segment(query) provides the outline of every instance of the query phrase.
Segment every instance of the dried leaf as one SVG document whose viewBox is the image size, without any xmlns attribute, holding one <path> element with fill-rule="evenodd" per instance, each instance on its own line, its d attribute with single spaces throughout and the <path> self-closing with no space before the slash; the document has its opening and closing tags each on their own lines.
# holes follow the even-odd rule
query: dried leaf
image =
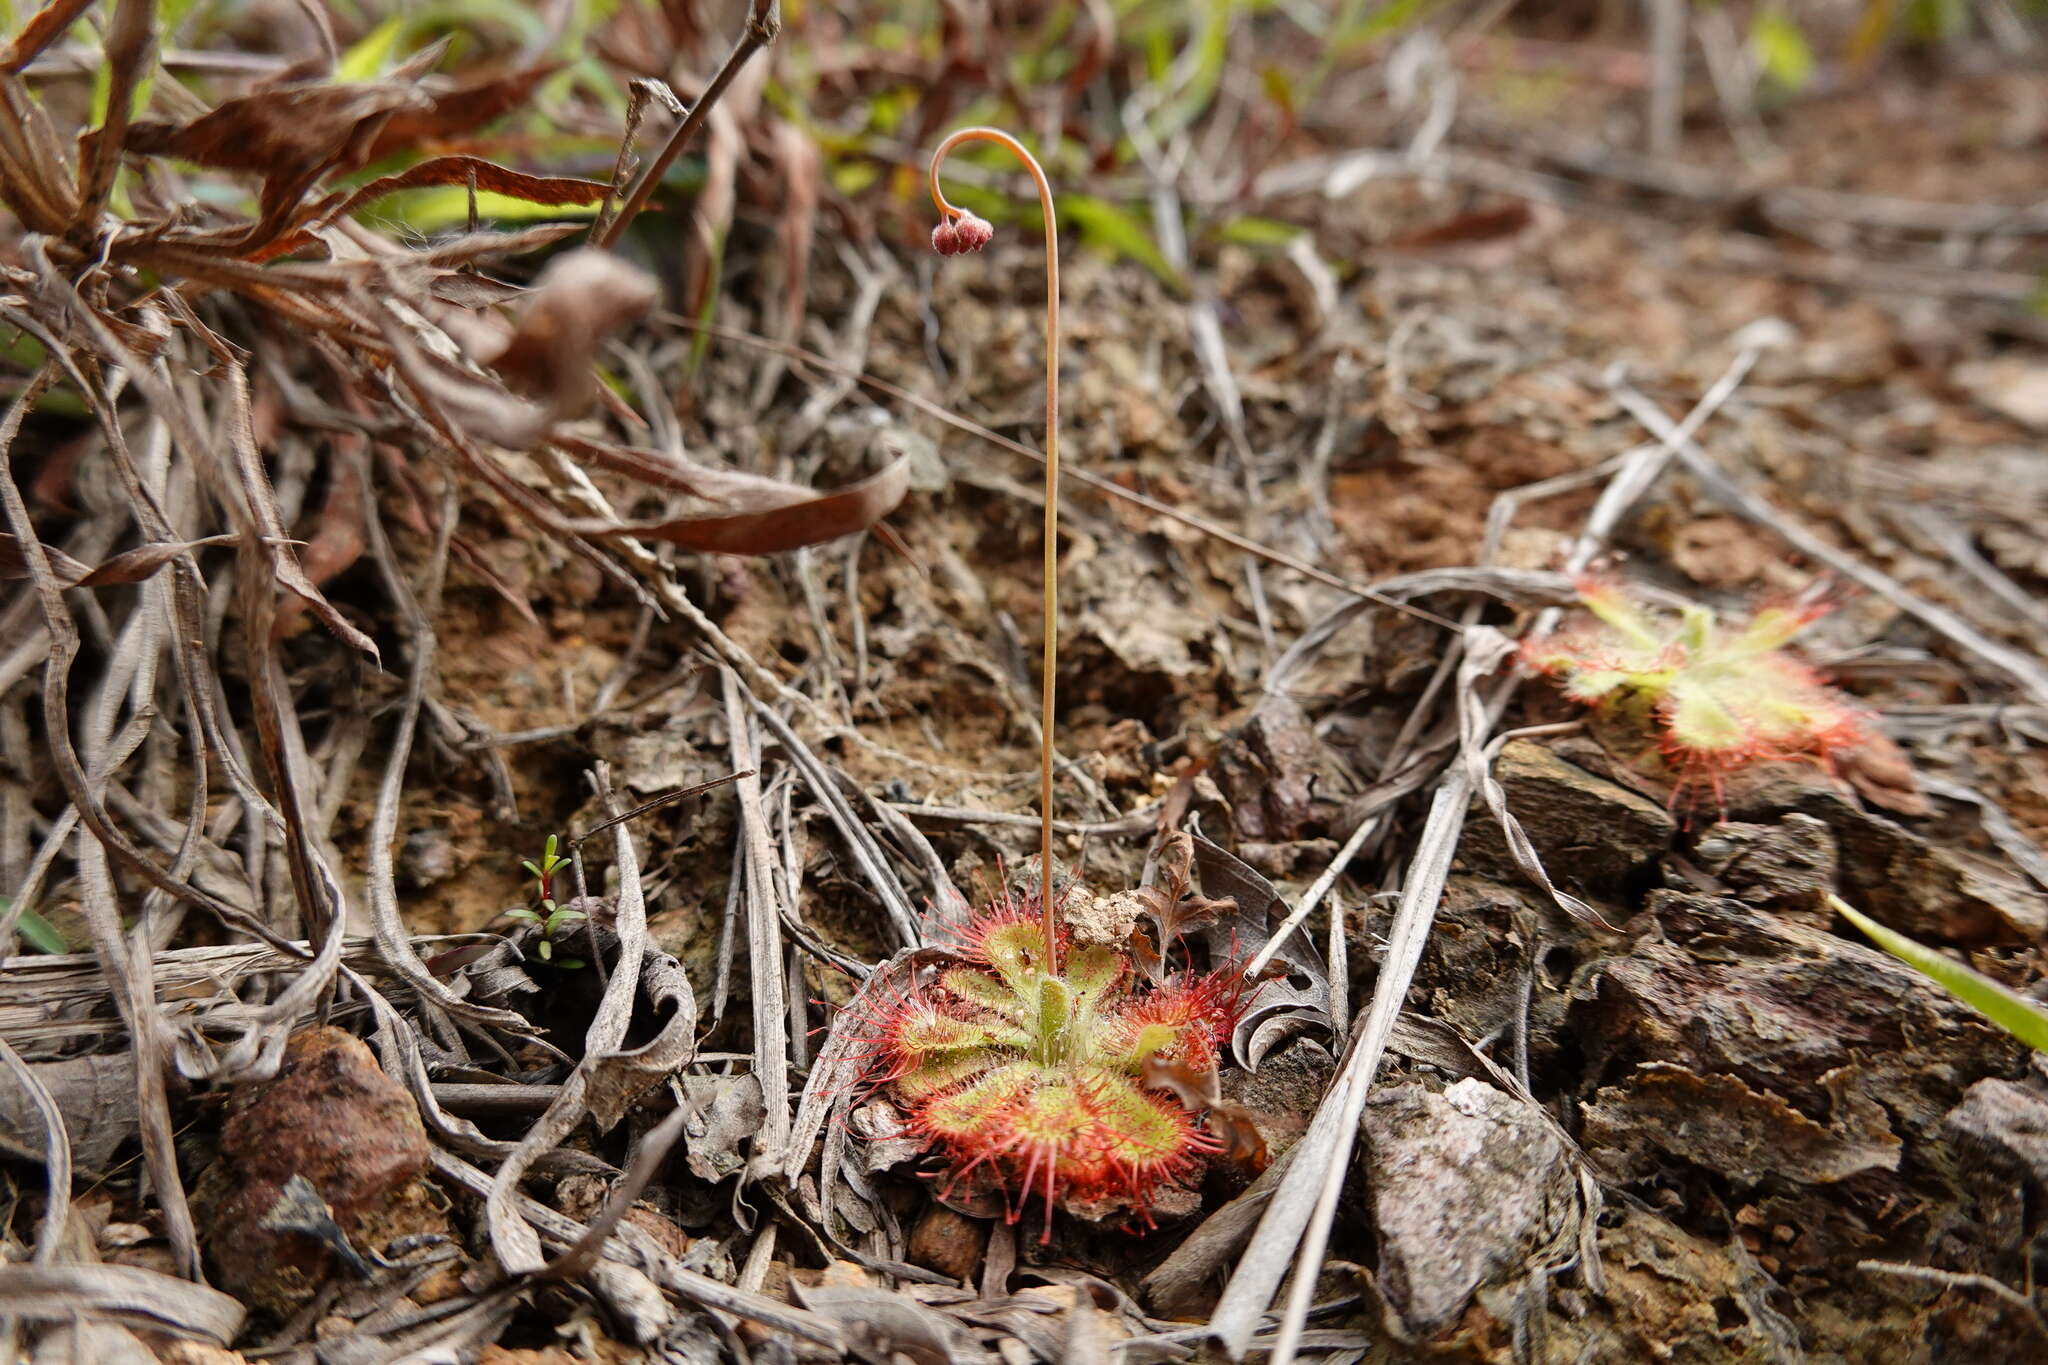
<svg viewBox="0 0 2048 1365">
<path fill-rule="evenodd" d="M 1216 1067 L 1197 1068 L 1185 1060 L 1154 1055 L 1144 1062 L 1142 1079 L 1145 1086 L 1170 1092 L 1189 1110 L 1204 1113 L 1207 1126 L 1225 1145 L 1225 1159 L 1261 1172 L 1271 1163 L 1268 1146 L 1248 1108 L 1223 1100 Z"/>
<path fill-rule="evenodd" d="M 951 1319 L 898 1292 L 863 1285 L 829 1284 L 805 1286 L 793 1279 L 790 1288 L 799 1305 L 836 1321 L 845 1331 L 849 1348 L 857 1358 L 878 1365 L 891 1365 L 900 1358 L 921 1365 L 952 1365 L 956 1362 L 984 1358 L 961 1328 Z"/>
<path fill-rule="evenodd" d="M 304 84 L 264 90 L 227 100 L 203 116 L 183 124 L 140 120 L 130 127 L 125 145 L 128 152 L 175 157 L 209 167 L 279 177 L 292 177 L 363 165 L 387 121 L 398 111 L 431 108 L 432 100 L 414 85 L 388 81 L 358 84 Z"/>
<path fill-rule="evenodd" d="M 247 1313 L 242 1304 L 228 1295 L 199 1284 L 140 1267 L 119 1265 L 0 1265 L 0 1317 L 64 1321 L 78 1317 L 89 1320 L 126 1322 L 206 1339 L 223 1346 L 235 1338 Z"/>
<path fill-rule="evenodd" d="M 74 586 L 93 587 L 132 584 L 146 580 L 177 559 L 197 549 L 234 542 L 238 538 L 232 535 L 220 535 L 192 541 L 150 543 L 115 556 L 79 579 Z"/>
<path fill-rule="evenodd" d="M 556 419 L 576 415 L 586 407 L 597 386 L 591 369 L 597 349 L 608 336 L 645 315 L 659 295 L 652 277 L 605 251 L 582 248 L 552 260 L 535 282 L 512 338 L 489 363 L 513 390 L 547 400 Z M 605 187 L 594 182 L 564 182 L 585 186 L 591 203 L 602 197 Z"/>
<path fill-rule="evenodd" d="M 52 546 L 43 546 L 57 580 L 65 587 L 98 587 L 133 584 L 147 580 L 176 559 L 199 548 L 233 542 L 237 537 L 225 535 L 184 542 L 163 542 L 147 544 L 115 556 L 93 569 Z M 16 579 L 29 577 L 27 561 L 19 540 L 11 534 L 0 533 L 0 579 Z"/>
<path fill-rule="evenodd" d="M 28 556 L 19 538 L 9 533 L 0 533 L 0 579 L 23 579 L 30 576 Z M 90 568 L 57 548 L 45 545 L 43 550 L 58 581 L 67 585 L 75 583 L 91 572 Z"/>
<path fill-rule="evenodd" d="M 694 551 L 743 555 L 773 554 L 823 543 L 872 527 L 900 503 L 909 490 L 910 460 L 902 455 L 877 474 L 823 495 L 787 484 L 773 505 L 739 513 L 646 522 L 578 521 L 570 529 L 591 537 L 632 536 L 663 540 Z"/>
<path fill-rule="evenodd" d="M 452 271 L 436 277 L 429 287 L 430 295 L 443 302 L 467 309 L 479 309 L 508 301 L 526 292 L 523 287 L 472 273 Z"/>
<path fill-rule="evenodd" d="M 639 1097 L 686 1066 L 694 1055 L 698 1010 L 688 977 L 673 955 L 650 950 L 642 960 L 641 990 L 650 1005 L 649 1016 L 663 1021 L 655 1037 L 637 1047 L 602 1054 L 592 1059 L 587 1104 L 600 1131 L 610 1131 Z"/>
<path fill-rule="evenodd" d="M 558 61 L 508 73 L 470 76 L 448 89 L 429 91 L 429 104 L 423 108 L 402 110 L 393 114 L 371 146 L 368 160 L 373 162 L 429 143 L 465 134 L 525 105 L 539 85 L 565 66 Z"/>
<path fill-rule="evenodd" d="M 371 181 L 349 194 L 336 210 L 322 212 L 322 218 L 343 218 L 364 206 L 399 191 L 430 186 L 468 186 L 473 182 L 479 193 L 493 193 L 544 205 L 588 205 L 600 202 L 607 188 L 603 183 L 572 177 L 538 176 L 517 172 L 475 156 L 451 155 L 427 160 L 403 171 Z M 625 270 L 632 269 L 606 257 Z"/>
<path fill-rule="evenodd" d="M 1330 1028 L 1328 979 L 1325 963 L 1303 926 L 1297 926 L 1282 944 L 1274 962 L 1286 964 L 1286 974 L 1261 981 L 1232 1037 L 1233 1051 L 1246 1070 L 1255 1070 L 1265 1055 L 1284 1038 L 1309 1027 Z M 1204 932 L 1212 956 L 1218 960 L 1246 959 L 1260 951 L 1271 939 L 1274 924 L 1286 917 L 1285 901 L 1264 877 L 1218 846 L 1198 836 L 1193 841 L 1195 867 L 1204 894 L 1224 893 L 1236 906 L 1236 913 L 1209 925 Z"/>
<path fill-rule="evenodd" d="M 1389 248 L 1404 251 L 1422 251 L 1435 248 L 1497 241 L 1519 235 L 1532 225 L 1535 215 L 1528 201 L 1516 200 L 1505 204 L 1474 210 L 1402 233 L 1386 243 Z"/>
</svg>

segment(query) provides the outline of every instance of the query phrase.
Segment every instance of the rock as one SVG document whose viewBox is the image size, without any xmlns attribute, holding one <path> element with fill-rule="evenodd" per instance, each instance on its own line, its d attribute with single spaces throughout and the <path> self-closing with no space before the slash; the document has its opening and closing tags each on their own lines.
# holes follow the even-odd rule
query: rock
<svg viewBox="0 0 2048 1365">
<path fill-rule="evenodd" d="M 1826 823 L 1812 816 L 1792 811 L 1773 825 L 1723 821 L 1707 829 L 1692 850 L 1698 865 L 1749 904 L 1800 916 L 1819 928 L 1833 922 L 1824 898 L 1836 885 L 1839 860 L 1838 844 Z"/>
<path fill-rule="evenodd" d="M 1855 1091 L 1854 1066 L 1829 1073 L 1837 1103 L 1827 1124 L 1816 1122 L 1777 1096 L 1759 1093 L 1733 1075 L 1700 1076 L 1682 1067 L 1652 1062 L 1642 1064 L 1624 1086 L 1602 1089 L 1585 1111 L 1584 1142 L 1602 1154 L 1602 1169 L 1631 1182 L 1653 1178 L 1674 1158 L 1716 1171 L 1742 1186 L 1756 1186 L 1771 1178 L 1805 1184 L 1834 1183 L 1867 1170 L 1897 1170 L 1902 1143 L 1891 1130 L 1882 1106 Z"/>
<path fill-rule="evenodd" d="M 431 826 L 411 832 L 406 838 L 399 853 L 397 870 L 404 885 L 411 889 L 426 889 L 453 876 L 457 870 L 457 858 L 454 844 L 445 830 Z"/>
<path fill-rule="evenodd" d="M 1547 747 L 1526 739 L 1507 744 L 1494 763 L 1494 774 L 1505 794 L 1508 808 L 1520 822 L 1550 875 L 1561 887 L 1601 892 L 1620 889 L 1665 850 L 1677 826 L 1669 811 L 1644 796 L 1565 761 Z M 1459 852 L 1472 869 L 1515 880 L 1520 877 L 1497 823 L 1482 801 L 1475 800 Z"/>
<path fill-rule="evenodd" d="M 1856 1088 L 1887 1110 L 1896 1128 L 1915 1141 L 1933 1137 L 1970 1077 L 2018 1074 L 2027 1049 L 1912 969 L 1874 948 L 1761 911 L 1731 898 L 1662 891 L 1651 892 L 1631 952 L 1593 965 L 1575 982 L 1571 1031 L 1589 1047 L 1586 1074 L 1604 1085 L 1621 1085 L 1643 1062 L 1668 1063 L 1702 1075 L 1738 1076 L 1751 1090 L 1778 1096 L 1809 1117 L 1828 1116 L 1838 1103 L 1831 1074 L 1849 1066 L 1863 1068 Z"/>
<path fill-rule="evenodd" d="M 1775 820 L 1792 810 L 1825 822 L 1838 844 L 1842 895 L 1859 909 L 1892 928 L 1920 941 L 1966 945 L 2033 944 L 2048 936 L 2048 899 L 1998 864 L 1958 849 L 1940 846 L 1888 818 L 1859 809 L 1848 797 L 1829 785 L 1815 785 L 1786 778 L 1731 800 L 1730 814 L 1740 820 Z"/>
<path fill-rule="evenodd" d="M 1481 1289 L 1520 1278 L 1533 1251 L 1557 1237 L 1574 1204 L 1575 1178 L 1562 1143 L 1541 1113 L 1486 1083 L 1467 1078 L 1439 1092 L 1412 1083 L 1382 1091 L 1369 1098 L 1361 1123 L 1379 1256 L 1378 1288 L 1407 1338 L 1428 1337 L 1456 1322 Z"/>
<path fill-rule="evenodd" d="M 1304 710 L 1288 696 L 1268 693 L 1242 726 L 1227 736 L 1216 752 L 1211 772 L 1232 807 L 1233 823 L 1241 839 L 1264 843 L 1284 843 L 1298 839 L 1313 816 L 1313 798 L 1321 746 Z"/>
<path fill-rule="evenodd" d="M 1127 890 L 1099 896 L 1083 885 L 1075 884 L 1057 907 L 1077 944 L 1107 947 L 1121 952 L 1129 949 L 1132 932 L 1150 903 L 1140 892 Z"/>
<path fill-rule="evenodd" d="M 2048 1190 L 2048 1097 L 2003 1079 L 1984 1079 L 1969 1088 L 1963 1099 L 1945 1118 L 1944 1127 L 1960 1144 L 2003 1170 L 2010 1178 L 2027 1180 L 2038 1190 Z"/>
<path fill-rule="evenodd" d="M 309 1299 L 333 1266 L 327 1247 L 298 1233 L 273 1231 L 264 1225 L 295 1176 L 304 1177 L 356 1251 L 379 1252 L 397 1236 L 449 1232 L 444 1212 L 424 1181 L 429 1155 L 428 1140 L 412 1097 L 381 1070 L 366 1044 L 338 1028 L 322 1026 L 300 1031 L 288 1041 L 279 1072 L 272 1080 L 241 1086 L 229 1098 L 217 1162 L 207 1170 L 196 1193 L 206 1249 L 221 1287 L 259 1308 L 286 1316 Z"/>
<path fill-rule="evenodd" d="M 907 1255 L 910 1262 L 947 1276 L 969 1287 L 977 1283 L 991 1230 L 987 1222 L 970 1218 L 940 1204 L 932 1204 L 920 1218 L 910 1234 Z"/>
</svg>

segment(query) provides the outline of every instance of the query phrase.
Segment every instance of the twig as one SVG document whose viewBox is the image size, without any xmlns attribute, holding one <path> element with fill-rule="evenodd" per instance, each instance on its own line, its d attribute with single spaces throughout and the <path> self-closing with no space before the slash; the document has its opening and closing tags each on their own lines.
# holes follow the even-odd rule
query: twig
<svg viewBox="0 0 2048 1365">
<path fill-rule="evenodd" d="M 615 245 L 635 216 L 644 208 L 663 176 L 706 119 L 728 86 L 757 51 L 775 41 L 781 23 L 778 0 L 752 0 L 743 33 L 725 63 L 671 135 L 661 152 L 642 169 L 615 216 L 607 223 L 601 236 L 594 237 L 594 245 L 608 249 Z"/>
<path fill-rule="evenodd" d="M 2048 1339 L 2048 1324 L 2032 1299 L 2007 1285 L 1986 1275 L 1952 1272 L 1930 1267 L 1868 1259 L 1856 1262 L 1856 1268 L 1864 1272 L 1918 1280 L 1948 1289 L 1974 1289 L 1984 1291 L 2021 1312 L 2037 1333 Z"/>
<path fill-rule="evenodd" d="M 72 1169 L 70 1141 L 61 1109 L 34 1069 L 28 1066 L 4 1038 L 0 1038 L 0 1061 L 41 1117 L 44 1127 L 43 1161 L 45 1166 L 46 1201 L 38 1226 L 33 1259 L 37 1265 L 49 1265 L 60 1251 L 69 1217 Z"/>
<path fill-rule="evenodd" d="M 601 821 L 568 841 L 570 847 L 577 847 L 593 836 L 620 823 L 631 820 L 687 798 L 696 796 L 742 779 L 756 777 L 756 772 L 735 772 L 700 783 L 670 791 Z"/>
<path fill-rule="evenodd" d="M 765 1163 L 782 1161 L 790 1137 L 789 1078 L 783 942 L 772 853 L 759 776 L 748 776 L 738 781 L 742 841 L 745 849 L 744 902 L 746 906 L 754 1047 L 754 1074 L 760 1084 L 766 1114 L 754 1144 L 754 1156 Z M 725 710 L 732 764 L 736 770 L 759 772 L 759 760 L 744 691 L 735 672 L 722 670 Z"/>
<path fill-rule="evenodd" d="M 1668 160 L 1676 157 L 1679 151 L 1685 87 L 1684 50 L 1687 33 L 1685 0 L 1643 0 L 1648 13 L 1650 73 L 1645 137 L 1651 154 Z"/>
</svg>

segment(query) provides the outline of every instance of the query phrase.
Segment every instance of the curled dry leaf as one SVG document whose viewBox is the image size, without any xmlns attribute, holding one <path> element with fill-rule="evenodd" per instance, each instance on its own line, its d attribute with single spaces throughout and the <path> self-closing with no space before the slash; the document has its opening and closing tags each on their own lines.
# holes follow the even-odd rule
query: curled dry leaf
<svg viewBox="0 0 2048 1365">
<path fill-rule="evenodd" d="M 596 390 L 591 364 L 602 340 L 646 314 L 659 295 L 652 277 L 604 251 L 585 249 L 567 253 L 551 261 L 537 280 L 511 339 L 489 364 L 513 390 L 547 400 L 557 419 L 580 413 Z M 605 187 L 594 182 L 573 182 L 587 186 L 590 194 L 583 202 L 597 202 Z"/>
<path fill-rule="evenodd" d="M 1284 1038 L 1308 1028 L 1330 1028 L 1330 990 L 1326 966 L 1304 926 L 1297 926 L 1283 942 L 1273 962 L 1285 965 L 1285 973 L 1261 979 L 1232 1037 L 1233 1051 L 1246 1070 L 1256 1070 L 1263 1057 Z M 1287 904 L 1268 880 L 1222 848 L 1198 836 L 1193 839 L 1194 868 L 1204 893 L 1231 902 L 1235 911 L 1210 921 L 1201 930 L 1214 960 L 1246 960 L 1260 952 L 1272 938 L 1274 925 L 1286 919 Z"/>
<path fill-rule="evenodd" d="M 1206 1125 L 1223 1145 L 1222 1159 L 1262 1172 L 1271 1161 L 1268 1146 L 1248 1108 L 1223 1099 L 1218 1072 L 1212 1060 L 1204 1067 L 1191 1060 L 1156 1054 L 1146 1060 L 1140 1077 L 1147 1088 L 1164 1090 L 1174 1095 L 1189 1110 L 1203 1113 Z"/>
<path fill-rule="evenodd" d="M 607 191 L 604 183 L 574 177 L 540 176 L 514 171 L 477 156 L 449 155 L 426 160 L 403 171 L 374 180 L 353 191 L 332 210 L 321 210 L 322 219 L 343 218 L 360 208 L 399 191 L 424 187 L 473 184 L 478 191 L 499 194 L 541 205 L 587 205 L 599 202 Z"/>
<path fill-rule="evenodd" d="M 238 538 L 230 534 L 190 541 L 149 543 L 116 555 L 95 568 L 86 565 L 53 546 L 43 546 L 59 584 L 66 587 L 99 587 L 133 584 L 147 580 L 178 557 L 201 548 L 230 543 Z M 29 577 L 27 558 L 18 537 L 0 532 L 0 579 L 18 579 Z"/>
<path fill-rule="evenodd" d="M 441 88 L 428 89 L 425 107 L 412 107 L 392 113 L 371 145 L 368 160 L 372 162 L 431 143 L 468 133 L 526 105 L 539 85 L 566 65 L 559 62 L 545 62 L 524 69 L 470 76 Z"/>
<path fill-rule="evenodd" d="M 387 122 L 398 111 L 430 109 L 432 101 L 409 80 L 396 79 L 357 84 L 306 83 L 265 90 L 228 100 L 200 118 L 181 124 L 142 120 L 130 126 L 124 146 L 128 152 L 176 157 L 210 167 L 263 175 L 260 222 L 251 228 L 241 245 L 258 246 L 280 232 L 305 193 L 327 173 L 363 166 Z"/>
<path fill-rule="evenodd" d="M 488 363 L 504 381 L 503 387 L 481 373 L 425 352 L 390 313 L 381 318 L 396 369 L 452 422 L 481 439 L 511 450 L 531 449 L 556 422 L 575 415 L 587 405 L 597 386 L 590 369 L 597 350 L 608 335 L 643 315 L 655 302 L 657 287 L 646 273 L 599 250 L 578 250 L 552 260 L 527 295 L 525 309 L 510 338 Z"/>
<path fill-rule="evenodd" d="M 910 464 L 908 456 L 899 456 L 881 471 L 851 485 L 822 494 L 793 485 L 782 485 L 779 490 L 762 489 L 746 496 L 755 505 L 750 511 L 642 522 L 571 522 L 571 530 L 595 537 L 628 535 L 662 540 L 697 552 L 754 555 L 779 553 L 822 543 L 872 527 L 900 503 L 909 490 Z"/>
</svg>

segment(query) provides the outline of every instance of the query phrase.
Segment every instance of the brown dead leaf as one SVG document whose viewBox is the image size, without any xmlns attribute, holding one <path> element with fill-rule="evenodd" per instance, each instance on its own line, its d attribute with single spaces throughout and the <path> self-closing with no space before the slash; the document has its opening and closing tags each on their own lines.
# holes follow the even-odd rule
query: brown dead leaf
<svg viewBox="0 0 2048 1365">
<path fill-rule="evenodd" d="M 322 212 L 322 218 L 342 218 L 369 203 L 403 190 L 421 187 L 470 184 L 473 175 L 475 189 L 545 205 L 586 205 L 600 202 L 608 187 L 603 183 L 572 177 L 536 176 L 514 171 L 473 155 L 450 155 L 430 159 L 398 173 L 375 180 L 352 192 L 335 210 Z"/>
<path fill-rule="evenodd" d="M 385 124 L 370 148 L 368 160 L 374 162 L 395 154 L 468 133 L 526 105 L 537 87 L 566 64 L 552 61 L 521 70 L 468 76 L 447 89 L 428 91 L 430 103 L 424 108 L 397 111 Z"/>
<path fill-rule="evenodd" d="M 1832 755 L 1836 768 L 1858 793 L 1875 806 L 1909 817 L 1923 817 L 1931 813 L 1931 805 L 1920 787 L 1916 770 L 1905 752 L 1887 736 L 1872 730 L 1859 745 Z"/>
<path fill-rule="evenodd" d="M 1386 243 L 1389 248 L 1410 251 L 1494 241 L 1518 234 L 1532 224 L 1534 215 L 1527 201 L 1517 201 L 1470 211 L 1402 233 Z"/>
<path fill-rule="evenodd" d="M 587 406 L 597 386 L 591 367 L 598 347 L 608 336 L 645 315 L 658 299 L 658 287 L 647 273 L 602 250 L 584 249 L 567 253 L 552 260 L 536 281 L 511 340 L 488 363 L 514 391 L 545 399 L 558 419 L 578 414 Z M 564 182 L 586 186 L 592 203 L 603 196 L 606 186 L 592 182 Z"/>
<path fill-rule="evenodd" d="M 282 177 L 362 165 L 387 120 L 399 110 L 427 108 L 431 101 L 415 87 L 388 82 L 353 84 L 305 84 L 265 90 L 227 100 L 203 116 L 183 124 L 141 120 L 131 126 L 125 145 L 128 152 L 176 157 L 213 168 Z"/>
<path fill-rule="evenodd" d="M 1225 1160 L 1262 1172 L 1271 1161 L 1268 1146 L 1248 1108 L 1223 1100 L 1216 1067 L 1197 1068 L 1184 1060 L 1153 1055 L 1143 1062 L 1142 1082 L 1146 1087 L 1170 1092 L 1190 1111 L 1204 1113 L 1207 1126 L 1224 1145 Z"/>
<path fill-rule="evenodd" d="M 872 527 L 900 503 L 909 490 L 910 460 L 901 455 L 877 474 L 823 495 L 794 485 L 784 485 L 772 504 L 737 513 L 640 522 L 575 521 L 570 529 L 593 538 L 625 535 L 663 540 L 697 552 L 743 555 L 773 554 L 823 543 Z"/>
<path fill-rule="evenodd" d="M 124 146 L 128 152 L 176 157 L 214 168 L 263 175 L 259 218 L 237 245 L 244 250 L 268 242 L 283 230 L 306 193 L 328 173 L 364 166 L 388 122 L 398 112 L 430 109 L 434 101 L 416 85 L 416 73 L 439 57 L 438 49 L 430 49 L 383 81 L 353 84 L 299 83 L 262 90 L 228 100 L 205 115 L 183 124 L 141 120 L 129 127 Z"/>
<path fill-rule="evenodd" d="M 181 556 L 199 548 L 233 542 L 237 537 L 223 535 L 193 541 L 146 544 L 113 557 L 96 568 L 84 564 L 52 546 L 43 546 L 59 584 L 66 587 L 100 587 L 132 584 L 144 581 Z M 0 533 L 0 579 L 16 579 L 29 577 L 28 561 L 20 541 L 11 534 Z"/>
</svg>

